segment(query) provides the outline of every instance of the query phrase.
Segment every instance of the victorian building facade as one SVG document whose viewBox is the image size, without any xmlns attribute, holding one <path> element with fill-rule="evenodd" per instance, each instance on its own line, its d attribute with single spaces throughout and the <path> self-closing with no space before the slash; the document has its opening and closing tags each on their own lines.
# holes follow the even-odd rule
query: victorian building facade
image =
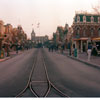
<svg viewBox="0 0 100 100">
<path fill-rule="evenodd" d="M 72 26 L 73 30 L 73 35 L 72 39 L 75 46 L 80 52 L 85 52 L 87 51 L 88 43 L 94 41 L 95 39 L 100 40 L 100 15 L 96 14 L 82 13 L 77 13 L 74 18 L 74 21 Z"/>
<path fill-rule="evenodd" d="M 16 50 L 11 48 L 13 44 L 14 45 L 18 44 L 22 45 L 26 43 L 24 42 L 27 41 L 27 36 L 25 32 L 24 32 L 22 27 L 20 26 L 16 27 L 18 28 L 12 28 L 14 27 L 10 24 L 8 24 L 4 25 L 4 23 L 1 19 L 0 22 L 0 52 L 3 50 L 6 52 L 10 51 L 9 52 L 13 50 Z M 0 54 L 1 56 L 1 52 Z"/>
</svg>

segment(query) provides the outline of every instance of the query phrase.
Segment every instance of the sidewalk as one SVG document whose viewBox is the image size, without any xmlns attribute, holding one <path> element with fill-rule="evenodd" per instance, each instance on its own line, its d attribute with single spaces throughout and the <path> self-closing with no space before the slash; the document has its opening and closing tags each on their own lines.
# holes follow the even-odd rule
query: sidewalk
<svg viewBox="0 0 100 100">
<path fill-rule="evenodd" d="M 96 64 L 100 65 L 100 56 L 91 56 L 90 62 Z M 79 59 L 82 59 L 87 61 L 88 57 L 87 53 L 79 53 Z"/>
<path fill-rule="evenodd" d="M 63 54 L 71 58 L 72 59 L 73 59 L 86 64 L 91 66 L 100 68 L 100 56 L 91 56 L 90 62 L 89 60 L 88 62 L 88 57 L 87 53 L 78 53 L 78 57 L 76 58 L 73 56 L 69 56 L 68 50 L 64 50 L 66 51 L 63 51 Z"/>
<path fill-rule="evenodd" d="M 11 53 L 10 51 L 10 56 L 9 57 L 5 57 L 2 59 L 0 59 L 0 62 L 2 62 L 14 57 L 15 57 L 15 56 L 20 54 L 24 51 L 19 51 L 18 54 L 16 54 L 16 51 L 12 51 Z"/>
</svg>

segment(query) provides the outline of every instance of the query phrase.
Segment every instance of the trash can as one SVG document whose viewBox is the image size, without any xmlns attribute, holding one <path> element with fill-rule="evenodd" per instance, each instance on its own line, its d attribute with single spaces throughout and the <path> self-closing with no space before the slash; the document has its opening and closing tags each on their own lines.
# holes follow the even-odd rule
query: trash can
<svg viewBox="0 0 100 100">
<path fill-rule="evenodd" d="M 77 57 L 77 49 L 75 47 L 74 52 L 74 57 Z"/>
</svg>

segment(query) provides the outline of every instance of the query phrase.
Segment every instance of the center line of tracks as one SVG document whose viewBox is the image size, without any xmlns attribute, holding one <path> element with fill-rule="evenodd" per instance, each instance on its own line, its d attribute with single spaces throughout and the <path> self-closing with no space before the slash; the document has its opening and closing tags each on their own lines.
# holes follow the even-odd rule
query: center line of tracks
<svg viewBox="0 0 100 100">
<path fill-rule="evenodd" d="M 50 92 L 51 88 L 55 89 L 58 93 L 59 92 L 60 95 L 64 97 L 70 97 L 68 95 L 64 93 L 53 84 L 50 80 L 48 74 L 47 67 L 45 63 L 45 59 L 43 53 L 43 49 L 42 52 L 42 60 L 45 71 L 46 77 L 46 81 L 32 81 L 32 75 L 36 66 L 37 60 L 37 56 L 38 58 L 37 53 L 39 52 L 35 53 L 35 57 L 33 58 L 35 58 L 34 63 L 29 76 L 28 82 L 26 86 L 16 97 L 21 97 L 21 95 L 22 95 L 28 90 L 26 89 L 30 89 L 30 90 L 35 97 L 40 97 L 35 91 L 32 86 L 33 83 L 41 83 L 39 84 L 43 83 L 47 83 L 48 85 L 47 90 L 43 97 L 47 97 Z M 38 51 L 38 50 L 37 49 L 37 51 Z"/>
<path fill-rule="evenodd" d="M 45 63 L 45 59 L 43 55 L 43 62 L 45 69 L 47 77 L 50 87 L 54 88 L 55 90 L 59 92 L 62 96 L 66 97 L 70 97 L 68 95 L 64 93 L 53 84 L 50 80 L 48 74 L 47 67 Z M 49 94 L 50 90 L 50 88 L 48 91 Z"/>
<path fill-rule="evenodd" d="M 34 61 L 33 66 L 31 70 L 27 84 L 25 88 L 19 93 L 18 92 L 18 96 L 17 94 L 16 97 L 20 97 L 24 92 L 25 94 L 25 92 L 29 87 L 30 89 L 30 84 L 33 71 L 34 71 L 37 59 L 37 57 L 38 49 L 35 53 Z"/>
</svg>

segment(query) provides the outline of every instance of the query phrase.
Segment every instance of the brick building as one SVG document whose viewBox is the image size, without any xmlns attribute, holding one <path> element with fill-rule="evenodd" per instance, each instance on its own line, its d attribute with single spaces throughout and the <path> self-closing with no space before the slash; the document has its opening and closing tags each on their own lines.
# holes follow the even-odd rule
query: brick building
<svg viewBox="0 0 100 100">
<path fill-rule="evenodd" d="M 81 52 L 85 52 L 87 51 L 88 43 L 96 40 L 100 41 L 100 15 L 96 14 L 82 13 L 77 13 L 74 18 L 74 21 L 72 26 L 73 30 L 73 43 L 74 43 L 76 48 Z"/>
</svg>

